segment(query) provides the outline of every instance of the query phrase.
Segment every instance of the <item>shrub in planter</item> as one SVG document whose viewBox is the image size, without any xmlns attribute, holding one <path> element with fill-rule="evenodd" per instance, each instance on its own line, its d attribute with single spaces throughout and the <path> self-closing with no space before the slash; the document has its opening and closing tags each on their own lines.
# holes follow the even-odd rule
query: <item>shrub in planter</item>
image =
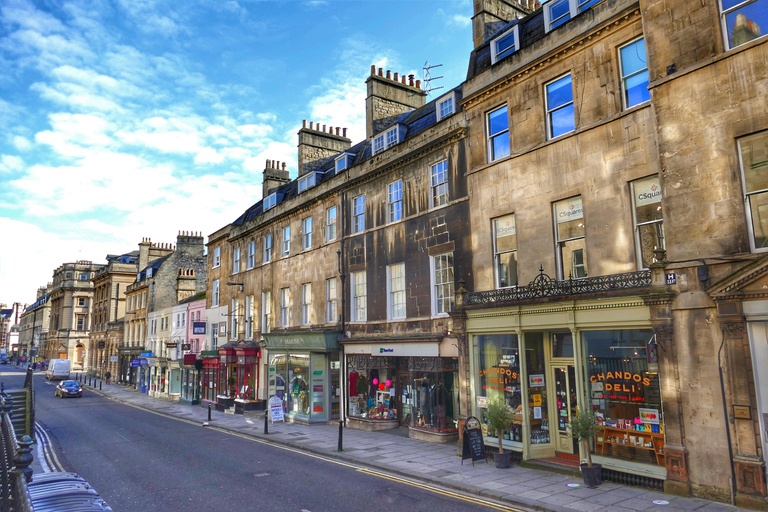
<svg viewBox="0 0 768 512">
<path fill-rule="evenodd" d="M 587 463 L 580 465 L 585 484 L 590 487 L 602 484 L 602 464 L 592 463 L 589 440 L 594 438 L 600 429 L 595 413 L 590 409 L 581 409 L 578 413 L 575 419 L 572 420 L 570 427 L 570 435 L 581 443 L 587 456 Z"/>
<path fill-rule="evenodd" d="M 498 454 L 493 454 L 498 468 L 508 468 L 510 465 L 510 459 L 511 453 L 503 451 L 502 440 L 503 432 L 511 426 L 514 420 L 514 413 L 510 407 L 501 399 L 496 399 L 488 402 L 488 406 L 486 412 L 489 426 L 489 430 L 493 430 L 496 434 L 498 438 Z"/>
</svg>

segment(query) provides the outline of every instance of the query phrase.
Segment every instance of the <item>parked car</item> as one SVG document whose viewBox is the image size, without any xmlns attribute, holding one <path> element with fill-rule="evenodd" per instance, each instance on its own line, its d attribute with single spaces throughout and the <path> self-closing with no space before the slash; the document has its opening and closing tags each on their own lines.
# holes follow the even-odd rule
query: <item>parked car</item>
<svg viewBox="0 0 768 512">
<path fill-rule="evenodd" d="M 67 397 L 82 397 L 82 388 L 77 381 L 68 380 L 64 380 L 59 383 L 55 390 L 55 395 L 62 398 Z"/>
</svg>

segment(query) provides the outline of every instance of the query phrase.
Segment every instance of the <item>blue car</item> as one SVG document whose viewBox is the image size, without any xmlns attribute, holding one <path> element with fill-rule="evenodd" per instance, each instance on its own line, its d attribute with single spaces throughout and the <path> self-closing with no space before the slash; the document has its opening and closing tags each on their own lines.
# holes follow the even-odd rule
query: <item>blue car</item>
<svg viewBox="0 0 768 512">
<path fill-rule="evenodd" d="M 68 380 L 64 380 L 59 383 L 55 390 L 55 395 L 61 398 L 68 397 L 82 397 L 82 388 L 77 381 Z"/>
</svg>

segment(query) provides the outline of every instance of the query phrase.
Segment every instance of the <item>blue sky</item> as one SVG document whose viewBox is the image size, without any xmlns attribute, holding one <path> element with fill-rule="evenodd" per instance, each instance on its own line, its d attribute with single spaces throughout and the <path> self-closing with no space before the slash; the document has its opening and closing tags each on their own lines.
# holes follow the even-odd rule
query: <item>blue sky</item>
<svg viewBox="0 0 768 512">
<path fill-rule="evenodd" d="M 425 61 L 444 64 L 431 74 L 445 77 L 434 84 L 451 88 L 465 79 L 471 43 L 471 0 L 184 1 L 180 0 L 54 1 L 2 0 L 0 8 L 0 303 L 34 302 L 36 289 L 50 281 L 54 268 L 77 259 L 104 263 L 106 255 L 133 251 L 144 236 L 164 243 L 173 242 L 178 231 L 201 231 L 205 236 L 227 224 L 261 197 L 261 175 L 267 158 L 286 162 L 295 178 L 297 133 L 303 119 L 346 128 L 354 143 L 364 138 L 365 84 L 371 64 L 421 78 Z"/>
</svg>

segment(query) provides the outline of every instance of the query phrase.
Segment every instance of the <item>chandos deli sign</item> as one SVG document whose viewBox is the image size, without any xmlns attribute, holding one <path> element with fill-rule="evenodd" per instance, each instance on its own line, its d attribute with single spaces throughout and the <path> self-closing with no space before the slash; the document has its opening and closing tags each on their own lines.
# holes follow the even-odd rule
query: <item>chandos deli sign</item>
<svg viewBox="0 0 768 512">
<path fill-rule="evenodd" d="M 605 394 L 596 398 L 617 399 L 635 401 L 645 401 L 644 392 L 644 388 L 651 385 L 651 379 L 640 374 L 626 371 L 609 371 L 596 373 L 590 376 L 593 391 L 598 391 L 602 390 Z"/>
</svg>

